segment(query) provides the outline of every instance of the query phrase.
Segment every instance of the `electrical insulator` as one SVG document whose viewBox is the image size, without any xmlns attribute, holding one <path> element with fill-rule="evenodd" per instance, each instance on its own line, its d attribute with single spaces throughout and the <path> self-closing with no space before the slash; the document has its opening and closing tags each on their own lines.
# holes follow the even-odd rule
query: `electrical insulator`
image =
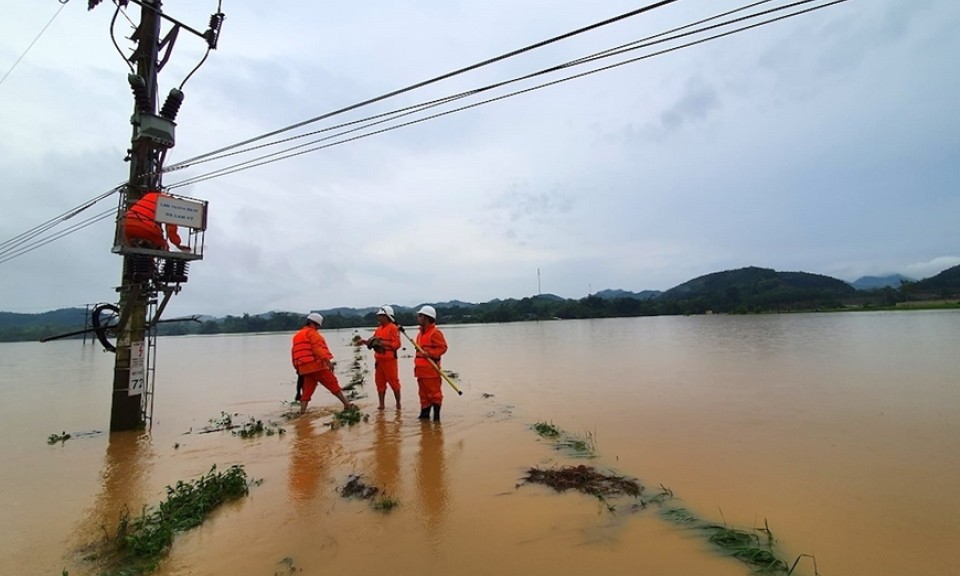
<svg viewBox="0 0 960 576">
<path fill-rule="evenodd" d="M 216 49 L 217 47 L 220 31 L 225 15 L 219 12 L 218 13 L 211 15 L 209 23 L 208 29 L 202 36 L 207 40 L 208 46 L 211 50 Z"/>
<path fill-rule="evenodd" d="M 136 110 L 141 113 L 152 113 L 151 102 L 146 83 L 142 77 L 134 74 L 128 74 L 128 82 L 134 95 Z"/>
<path fill-rule="evenodd" d="M 144 282 L 152 278 L 155 273 L 155 265 L 153 257 L 137 254 L 125 260 L 125 265 L 129 266 L 124 272 L 130 276 L 134 282 Z"/>
<path fill-rule="evenodd" d="M 175 88 L 170 90 L 167 98 L 160 111 L 160 116 L 172 121 L 175 120 L 184 98 L 184 93 L 178 89 Z"/>
</svg>

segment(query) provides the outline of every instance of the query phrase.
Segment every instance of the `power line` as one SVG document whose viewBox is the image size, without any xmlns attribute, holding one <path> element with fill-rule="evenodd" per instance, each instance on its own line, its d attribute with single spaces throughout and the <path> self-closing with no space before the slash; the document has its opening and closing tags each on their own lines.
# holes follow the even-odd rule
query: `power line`
<svg viewBox="0 0 960 576">
<path fill-rule="evenodd" d="M 836 0 L 644 55 L 488 99 L 350 137 L 345 136 L 471 96 L 549 73 L 619 55 L 712 30 L 813 2 L 816 0 L 803 0 L 679 34 L 674 33 L 773 1 L 762 0 L 752 4 L 632 42 L 515 78 L 385 113 L 229 153 L 222 153 L 244 144 L 242 143 L 196 157 L 194 165 L 231 156 L 317 134 L 354 126 L 350 129 L 319 139 L 183 180 L 166 187 L 172 189 L 212 179 L 409 126 L 494 102 L 662 55 L 842 3 L 848 0 Z M 113 210 L 108 210 L 91 217 L 65 230 L 34 240 L 58 224 L 74 217 L 98 202 L 122 189 L 120 185 L 76 208 L 46 222 L 0 245 L 0 264 L 36 249 L 106 218 Z M 299 127 L 341 113 L 337 111 L 293 125 Z M 172 166 L 179 170 L 191 165 L 185 161 Z M 250 143 L 270 136 L 264 135 L 244 142 Z M 269 133 L 274 135 L 287 131 L 288 127 Z M 303 150 L 298 150 L 322 142 L 327 143 Z M 390 96 L 385 96 L 366 101 L 370 103 Z M 366 104 L 362 103 L 342 110 L 353 109 Z M 422 86 L 433 81 L 426 81 L 413 86 Z M 409 89 L 389 93 L 395 95 Z M 465 71 L 478 66 L 459 69 Z"/>
<path fill-rule="evenodd" d="M 775 0 L 762 0 L 755 3 L 628 43 L 532 73 L 449 96 L 352 121 L 258 145 L 219 154 L 214 153 L 198 156 L 199 160 L 192 161 L 186 160 L 165 168 L 163 172 L 170 172 L 284 143 L 350 126 L 371 122 L 368 126 L 378 125 L 390 120 L 406 116 L 487 91 L 556 71 L 627 52 L 628 48 L 637 49 L 703 32 L 712 28 L 703 28 L 681 35 L 663 38 L 668 35 L 680 31 L 770 2 Z M 814 0 L 801 0 L 803 1 L 751 15 L 745 18 L 752 18 L 774 11 L 787 9 Z M 278 154 L 331 138 L 327 137 L 310 143 L 293 147 L 277 153 Z M 715 26 L 720 27 L 736 22 L 732 20 Z M 342 135 L 360 130 L 357 128 L 340 134 Z M 658 38 L 662 39 L 656 42 L 647 43 Z"/>
<path fill-rule="evenodd" d="M 663 0 L 596 23 L 562 34 L 472 65 L 452 71 L 424 81 L 312 118 L 245 140 L 184 161 L 170 167 L 174 169 L 181 164 L 188 164 L 207 156 L 217 154 L 292 130 L 365 106 L 460 75 L 557 42 L 673 3 L 680 0 Z"/>
<path fill-rule="evenodd" d="M 359 128 L 355 128 L 310 142 L 258 157 L 169 185 L 169 190 L 205 181 L 358 140 L 416 124 L 562 83 L 701 44 L 845 2 L 849 0 L 835 0 L 830 2 L 711 36 L 560 79 L 431 115 L 418 119 L 299 151 L 293 151 L 349 134 L 420 111 L 406 112 L 394 118 L 378 121 Z M 800 0 L 791 4 L 667 38 L 644 44 L 629 43 L 627 48 L 612 49 L 520 77 L 438 100 L 423 106 L 432 107 L 469 95 L 473 95 L 498 87 L 551 72 L 644 48 L 664 42 L 719 28 L 760 16 L 810 3 L 816 0 Z"/>
<path fill-rule="evenodd" d="M 114 208 L 110 208 L 87 219 L 77 223 L 70 227 L 35 242 L 22 246 L 18 249 L 3 250 L 0 254 L 0 264 L 16 258 L 80 230 L 114 215 L 117 210 Z"/>
<path fill-rule="evenodd" d="M 226 152 L 232 149 L 248 144 L 380 101 L 471 71 L 560 41 L 679 1 L 680 0 L 662 0 L 596 23 L 576 29 L 478 63 L 378 96 L 335 111 L 288 126 L 214 151 L 171 166 L 166 170 L 173 170 L 181 168 L 206 157 Z M 30 241 L 106 196 L 104 195 L 77 208 L 74 212 L 51 220 L 0 245 L 0 264 L 46 244 L 66 234 L 59 234 L 26 243 Z M 121 7 L 119 1 L 111 23 L 111 37 L 117 50 L 123 55 L 112 34 L 112 30 Z M 92 219 L 84 225 L 70 229 L 71 232 L 94 223 L 100 219 Z M 120 189 L 116 188 L 106 194 L 109 195 Z"/>
<path fill-rule="evenodd" d="M 65 212 L 37 226 L 10 239 L 0 243 L 0 264 L 33 250 L 65 235 L 61 232 L 54 233 L 50 236 L 37 238 L 62 223 L 72 219 L 89 209 L 102 200 L 118 192 L 123 186 L 119 186 L 103 193 L 79 206 Z M 86 227 L 102 219 L 99 215 L 80 223 L 68 229 L 72 232 Z"/>
<path fill-rule="evenodd" d="M 49 27 L 64 8 L 69 0 L 57 0 L 61 4 L 60 6 L 48 22 L 43 27 L 34 39 L 25 50 L 17 59 L 6 73 L 0 79 L 0 86 L 5 81 L 21 61 L 32 48 Z"/>
</svg>

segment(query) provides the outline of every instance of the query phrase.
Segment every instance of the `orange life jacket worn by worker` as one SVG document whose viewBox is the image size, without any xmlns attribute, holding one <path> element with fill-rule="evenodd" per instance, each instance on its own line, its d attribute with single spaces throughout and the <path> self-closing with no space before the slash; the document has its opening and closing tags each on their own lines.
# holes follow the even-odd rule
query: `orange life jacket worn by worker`
<svg viewBox="0 0 960 576">
<path fill-rule="evenodd" d="M 418 323 L 420 328 L 415 341 L 417 351 L 414 361 L 414 374 L 417 380 L 421 409 L 418 419 L 428 419 L 432 408 L 434 421 L 439 421 L 443 397 L 441 386 L 440 360 L 442 355 L 449 349 L 443 333 L 436 327 L 436 311 L 432 306 L 424 305 L 418 313 Z"/>
<path fill-rule="evenodd" d="M 136 247 L 169 251 L 170 247 L 156 219 L 157 202 L 161 194 L 155 190 L 146 194 L 127 210 L 124 221 L 124 235 L 127 245 Z M 189 251 L 189 247 L 184 245 L 179 235 L 177 226 L 172 224 L 165 224 L 167 236 L 172 244 L 183 251 Z"/>
<path fill-rule="evenodd" d="M 390 360 L 396 360 L 397 356 L 397 351 L 401 346 L 399 331 L 396 324 L 391 323 L 379 326 L 375 330 L 372 337 L 379 340 L 380 345 L 374 348 L 374 357 L 375 361 Z"/>
<path fill-rule="evenodd" d="M 437 328 L 436 324 L 429 324 L 428 326 L 421 328 L 416 337 L 416 344 L 427 354 L 425 355 L 417 350 L 414 362 L 414 375 L 418 378 L 435 378 L 439 380 L 441 376 L 430 362 L 427 357 L 433 360 L 437 367 L 440 367 L 441 357 L 447 350 L 448 346 L 442 332 Z"/>
<path fill-rule="evenodd" d="M 333 355 L 330 351 L 324 338 L 318 331 L 323 321 L 323 316 L 317 313 L 310 313 L 307 317 L 307 323 L 292 337 L 291 358 L 294 367 L 298 375 L 303 377 L 302 389 L 299 400 L 301 415 L 305 412 L 314 392 L 318 385 L 322 385 L 342 402 L 345 410 L 351 408 L 352 404 L 345 397 L 334 372 L 332 363 Z"/>
<path fill-rule="evenodd" d="M 324 339 L 315 329 L 308 327 L 303 327 L 295 334 L 292 340 L 291 357 L 293 365 L 298 374 L 303 375 L 318 372 L 329 368 L 328 361 L 332 360 L 333 356 Z"/>
</svg>

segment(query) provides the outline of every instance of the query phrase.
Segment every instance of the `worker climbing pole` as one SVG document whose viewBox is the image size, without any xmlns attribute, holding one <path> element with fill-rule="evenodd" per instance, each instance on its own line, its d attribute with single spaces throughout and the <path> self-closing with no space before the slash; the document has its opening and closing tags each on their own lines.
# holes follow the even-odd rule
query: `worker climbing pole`
<svg viewBox="0 0 960 576">
<path fill-rule="evenodd" d="M 211 17 L 208 29 L 202 33 L 162 13 L 162 0 L 118 0 L 116 10 L 122 10 L 131 2 L 141 7 L 140 23 L 131 38 L 137 45 L 127 62 L 131 64 L 128 82 L 134 97 L 131 143 L 126 160 L 130 162 L 129 181 L 121 191 L 113 251 L 123 256 L 123 263 L 118 306 L 108 308 L 115 316 L 108 328 L 116 335 L 114 376 L 110 428 L 112 432 L 141 428 L 152 411 L 149 356 L 160 315 L 172 295 L 179 292 L 181 283 L 187 281 L 187 262 L 202 258 L 203 233 L 206 228 L 206 203 L 164 193 L 161 180 L 163 164 L 167 151 L 174 146 L 175 119 L 184 98 L 183 85 L 170 91 L 164 104 L 158 111 L 158 75 L 170 56 L 180 30 L 192 32 L 207 42 L 207 53 L 216 48 L 224 15 L 219 11 Z M 162 21 L 172 22 L 172 28 L 161 38 Z M 94 9 L 102 0 L 88 0 L 88 9 Z M 178 228 L 186 229 L 186 239 L 179 237 Z M 167 229 L 165 238 L 160 225 Z M 101 343 L 106 341 L 98 331 Z"/>
</svg>

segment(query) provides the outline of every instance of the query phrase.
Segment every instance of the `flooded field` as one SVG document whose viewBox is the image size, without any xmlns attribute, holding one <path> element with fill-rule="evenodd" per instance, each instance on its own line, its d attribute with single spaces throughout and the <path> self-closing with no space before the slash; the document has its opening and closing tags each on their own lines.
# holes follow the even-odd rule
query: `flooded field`
<svg viewBox="0 0 960 576">
<path fill-rule="evenodd" d="M 667 317 L 444 327 L 450 348 L 443 367 L 456 373 L 463 397 L 446 388 L 442 423 L 419 422 L 410 346 L 400 354 L 404 409 L 377 412 L 371 353 L 364 350 L 360 370 L 369 370 L 358 405 L 367 418 L 352 426 L 330 427 L 338 401 L 321 389 L 306 417 L 289 419 L 296 380 L 289 363 L 290 334 L 162 338 L 158 346 L 154 421 L 150 432 L 106 434 L 109 422 L 113 356 L 80 341 L 0 344 L 0 458 L 0 574 L 97 575 L 103 567 L 89 559 L 92 547 L 114 532 L 121 514 L 163 502 L 168 486 L 240 463 L 253 483 L 247 496 L 218 508 L 202 526 L 178 535 L 156 574 L 163 576 L 330 574 L 574 574 L 749 575 L 754 568 L 722 551 L 698 525 L 710 524 L 744 530 L 764 542 L 772 532 L 778 556 L 804 575 L 828 576 L 883 576 L 960 574 L 952 555 L 960 530 L 960 313 L 912 312 L 742 316 Z M 522 481 L 531 468 L 550 470 L 582 464 L 644 485 L 640 499 L 624 495 L 603 498 Z M 350 382 L 354 330 L 324 331 L 337 360 L 341 384 Z M 226 414 L 237 424 L 259 419 L 279 433 L 243 438 L 228 431 L 205 432 Z M 376 499 L 343 498 L 343 487 L 355 477 L 397 503 L 391 511 L 377 509 Z M 587 445 L 585 453 L 560 448 L 532 428 L 545 422 Z M 666 509 L 681 509 L 699 524 L 663 516 Z M 48 436 L 71 433 L 67 441 L 48 444 Z"/>
</svg>

